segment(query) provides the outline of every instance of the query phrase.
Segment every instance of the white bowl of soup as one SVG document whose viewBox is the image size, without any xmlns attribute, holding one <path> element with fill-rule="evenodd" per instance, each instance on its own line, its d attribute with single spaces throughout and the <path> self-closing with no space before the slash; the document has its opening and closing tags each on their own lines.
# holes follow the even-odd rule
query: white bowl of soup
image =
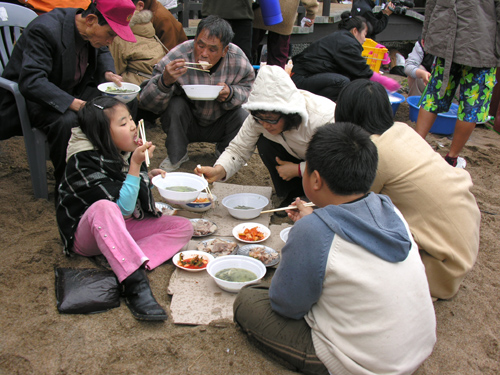
<svg viewBox="0 0 500 375">
<path fill-rule="evenodd" d="M 182 87 L 188 97 L 192 100 L 212 100 L 216 99 L 219 95 L 220 91 L 222 90 L 224 86 L 214 85 L 183 85 Z"/>
<path fill-rule="evenodd" d="M 160 175 L 155 176 L 152 180 L 153 185 L 156 186 L 160 194 L 165 200 L 171 204 L 183 204 L 192 202 L 197 199 L 200 194 L 208 185 L 207 181 L 203 178 L 192 173 L 176 172 L 166 173 L 165 178 Z"/>
<path fill-rule="evenodd" d="M 227 256 L 219 257 L 209 262 L 206 269 L 208 273 L 213 279 L 219 288 L 230 293 L 238 293 L 240 289 L 246 285 L 259 283 L 266 273 L 266 267 L 261 261 L 244 255 L 229 255 Z"/>
<path fill-rule="evenodd" d="M 252 193 L 240 193 L 227 196 L 222 200 L 222 204 L 228 211 L 230 215 L 238 219 L 246 220 L 255 218 L 259 216 L 261 211 L 269 204 L 269 200 L 265 197 L 261 195 Z"/>
<path fill-rule="evenodd" d="M 136 98 L 141 89 L 139 86 L 132 83 L 122 82 L 122 84 L 119 88 L 115 83 L 111 82 L 106 82 L 98 85 L 98 89 L 104 94 L 102 95 L 113 97 L 119 100 L 124 103 L 128 103 Z"/>
</svg>

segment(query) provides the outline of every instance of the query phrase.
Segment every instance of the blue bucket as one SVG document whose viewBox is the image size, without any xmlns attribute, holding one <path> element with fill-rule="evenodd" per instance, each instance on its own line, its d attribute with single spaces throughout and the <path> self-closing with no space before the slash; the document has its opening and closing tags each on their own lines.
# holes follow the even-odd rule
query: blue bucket
<svg viewBox="0 0 500 375">
<path fill-rule="evenodd" d="M 282 22 L 283 20 L 280 4 L 279 0 L 260 0 L 260 6 L 264 23 L 267 26 L 271 26 Z"/>
<path fill-rule="evenodd" d="M 446 135 L 453 134 L 455 128 L 455 124 L 457 119 L 458 105 L 454 103 L 452 103 L 449 111 L 445 113 L 439 113 L 430 131 L 431 133 L 440 134 Z M 410 108 L 409 112 L 409 116 L 411 121 L 416 122 L 418 117 L 419 108 L 418 104 L 421 96 L 411 96 L 406 99 Z"/>
<path fill-rule="evenodd" d="M 394 117 L 401 103 L 405 102 L 405 97 L 402 95 L 398 93 L 393 93 L 388 95 L 390 100 L 393 113 Z"/>
</svg>

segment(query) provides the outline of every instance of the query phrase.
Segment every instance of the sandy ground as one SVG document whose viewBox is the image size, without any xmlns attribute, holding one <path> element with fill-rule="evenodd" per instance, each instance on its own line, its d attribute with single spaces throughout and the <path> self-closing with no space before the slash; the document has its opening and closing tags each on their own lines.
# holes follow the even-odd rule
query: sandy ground
<svg viewBox="0 0 500 375">
<path fill-rule="evenodd" d="M 62 315 L 57 312 L 54 288 L 54 267 L 97 267 L 90 260 L 80 257 L 67 258 L 63 254 L 55 219 L 53 194 L 49 201 L 33 199 L 29 171 L 22 137 L 0 142 L 0 197 L 3 208 L 0 212 L 1 261 L 0 270 L 0 330 L 0 374 L 270 374 L 277 375 L 294 373 L 249 343 L 246 336 L 231 322 L 221 322 L 207 326 L 177 326 L 168 321 L 160 323 L 139 322 L 133 318 L 123 302 L 120 307 L 104 313 L 89 315 Z M 467 168 L 475 184 L 473 190 L 482 213 L 480 253 L 475 267 L 465 280 L 459 292 L 452 300 L 435 302 L 438 340 L 433 353 L 416 373 L 421 374 L 500 374 L 500 306 L 499 291 L 500 283 L 498 241 L 500 202 L 499 193 L 500 135 L 484 127 L 475 130 L 463 153 L 468 163 Z M 229 183 L 268 186 L 271 178 L 258 157 L 254 155 L 251 161 Z M 150 273 L 153 291 L 161 304 L 168 309 L 170 302 L 167 286 L 174 267 L 170 261 Z M 190 161 L 184 164 L 181 170 L 191 172 L 196 164 L 212 164 L 215 160 L 213 144 L 192 144 L 190 148 Z M 152 164 L 156 166 L 166 155 L 163 132 L 158 128 L 148 129 L 148 137 L 158 145 Z M 441 154 L 445 154 L 450 142 L 448 138 L 429 135 L 428 140 Z M 408 121 L 408 106 L 404 103 L 398 111 L 397 120 Z M 49 190 L 53 191 L 52 169 L 49 162 Z"/>
</svg>

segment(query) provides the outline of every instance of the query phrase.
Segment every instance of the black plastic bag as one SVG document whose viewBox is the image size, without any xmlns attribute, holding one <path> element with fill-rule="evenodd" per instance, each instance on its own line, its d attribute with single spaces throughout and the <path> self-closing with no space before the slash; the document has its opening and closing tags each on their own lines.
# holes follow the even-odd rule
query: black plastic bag
<svg viewBox="0 0 500 375">
<path fill-rule="evenodd" d="M 103 312 L 116 307 L 120 307 L 120 298 L 121 286 L 113 272 L 107 270 L 89 269 L 55 268 L 55 281 L 57 304 L 57 308 L 60 313 L 73 314 L 83 314 Z"/>
</svg>

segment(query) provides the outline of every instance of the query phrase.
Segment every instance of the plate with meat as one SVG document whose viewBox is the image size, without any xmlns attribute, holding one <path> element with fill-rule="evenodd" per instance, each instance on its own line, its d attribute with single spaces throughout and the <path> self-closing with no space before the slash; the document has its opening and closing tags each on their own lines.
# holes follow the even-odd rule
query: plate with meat
<svg viewBox="0 0 500 375">
<path fill-rule="evenodd" d="M 193 233 L 193 237 L 203 237 L 211 235 L 218 229 L 217 225 L 211 221 L 204 219 L 189 219 L 193 226 L 194 231 Z"/>
<path fill-rule="evenodd" d="M 168 204 L 161 202 L 155 202 L 155 206 L 158 211 L 162 212 L 163 216 L 164 215 L 170 216 L 174 214 L 176 210 L 171 206 Z"/>
<path fill-rule="evenodd" d="M 237 243 L 232 240 L 216 238 L 216 239 L 205 240 L 198 243 L 197 248 L 199 251 L 203 251 L 208 253 L 212 255 L 216 258 L 220 256 L 230 255 L 236 253 L 239 247 Z"/>
<path fill-rule="evenodd" d="M 239 248 L 236 255 L 242 255 L 249 256 L 253 258 L 261 261 L 266 267 L 270 267 L 275 265 L 279 263 L 280 259 L 280 254 L 275 250 L 269 247 L 261 245 L 253 244 L 245 245 Z"/>
<path fill-rule="evenodd" d="M 258 243 L 264 241 L 269 237 L 271 233 L 269 229 L 265 226 L 261 224 L 257 223 L 242 223 L 233 228 L 232 233 L 234 237 L 240 241 L 247 243 Z"/>
</svg>

